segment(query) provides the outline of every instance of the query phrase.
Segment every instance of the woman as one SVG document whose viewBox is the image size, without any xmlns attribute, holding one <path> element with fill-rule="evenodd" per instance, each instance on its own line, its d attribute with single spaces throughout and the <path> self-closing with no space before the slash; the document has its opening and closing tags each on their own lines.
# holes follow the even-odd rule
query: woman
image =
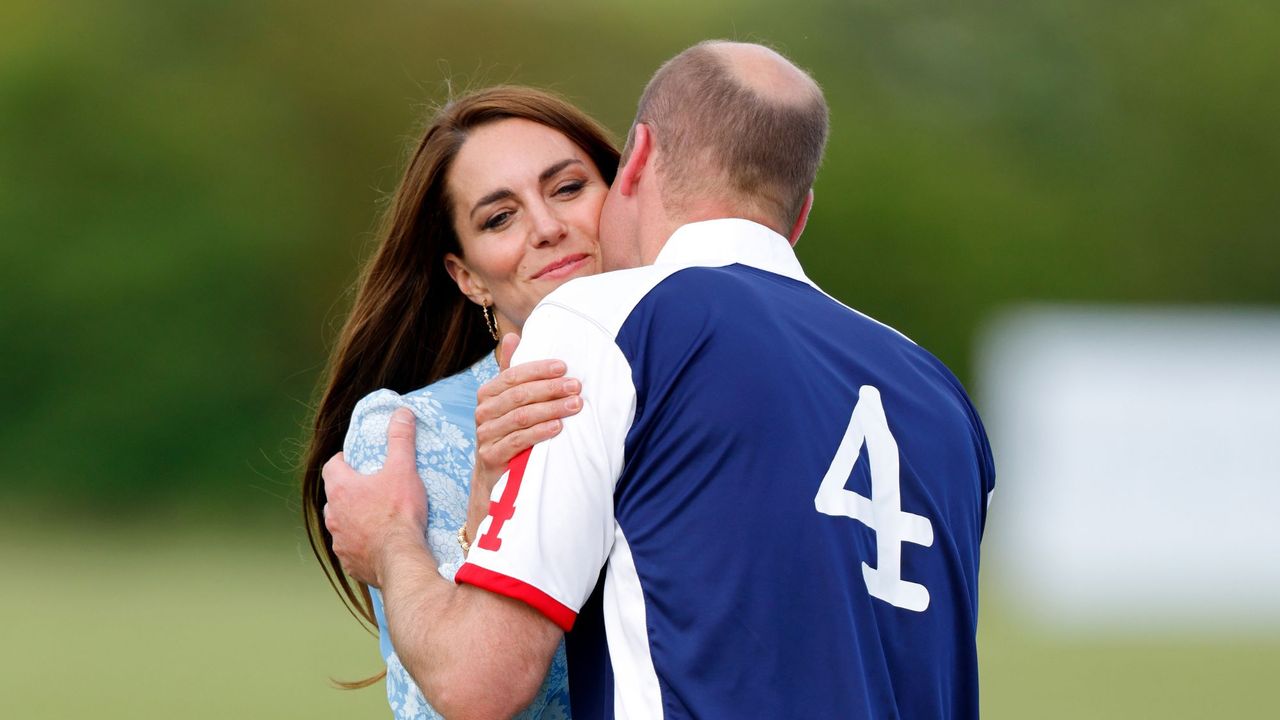
<svg viewBox="0 0 1280 720">
<path fill-rule="evenodd" d="M 342 572 L 321 516 L 325 498 L 320 471 L 325 461 L 341 449 L 355 469 L 370 473 L 381 467 L 390 413 L 403 405 L 417 413 L 417 465 L 429 495 L 428 542 L 444 576 L 451 578 L 463 559 L 463 546 L 474 534 L 501 466 L 517 452 L 558 430 L 549 413 L 570 414 L 574 408 L 550 402 L 574 390 L 544 373 L 525 387 L 530 401 L 543 400 L 540 413 L 494 419 L 472 435 L 472 422 L 498 417 L 505 409 L 495 400 L 506 384 L 489 382 L 497 374 L 496 345 L 504 333 L 519 331 L 536 302 L 568 279 L 599 272 L 598 216 L 619 158 L 601 125 L 558 97 L 530 88 L 495 87 L 457 99 L 440 111 L 419 142 L 384 220 L 380 244 L 363 275 L 354 307 L 339 338 L 318 412 L 303 479 L 304 515 L 312 548 L 336 590 L 360 618 L 378 625 L 387 669 L 387 694 L 396 718 L 437 717 L 394 655 L 377 591 L 352 583 Z M 568 716 L 567 681 L 562 647 L 536 700 L 520 717 Z M 498 410 L 477 413 L 477 392 Z M 473 446 L 483 462 L 473 469 Z M 347 686 L 371 685 L 377 677 Z"/>
</svg>

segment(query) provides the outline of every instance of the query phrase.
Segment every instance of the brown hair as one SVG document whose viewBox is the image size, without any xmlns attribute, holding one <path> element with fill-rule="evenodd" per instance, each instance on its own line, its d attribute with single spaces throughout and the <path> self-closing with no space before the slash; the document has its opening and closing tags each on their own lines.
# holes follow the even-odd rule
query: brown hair
<svg viewBox="0 0 1280 720">
<path fill-rule="evenodd" d="M 820 87 L 799 68 L 792 98 L 764 96 L 737 76 L 720 51 L 727 41 L 704 41 L 673 57 L 654 74 L 639 102 L 635 122 L 649 125 L 654 144 L 662 150 L 664 187 L 663 203 L 668 209 L 679 208 L 683 197 L 727 190 L 735 201 L 748 203 L 787 229 L 797 217 L 816 176 L 826 144 L 829 112 Z M 630 137 L 623 157 L 630 154 Z"/>
<path fill-rule="evenodd" d="M 403 177 L 381 221 L 378 247 L 361 274 L 353 307 L 343 327 L 329 363 L 305 461 L 301 485 L 304 521 L 310 545 L 331 585 L 357 619 L 376 625 L 368 588 L 343 573 L 321 514 L 326 498 L 321 472 L 322 465 L 341 449 L 353 409 L 360 398 L 382 387 L 405 393 L 462 371 L 495 347 L 480 315 L 446 272 L 443 258 L 447 252 L 463 255 L 453 225 L 446 185 L 450 166 L 472 129 L 509 117 L 529 120 L 561 132 L 586 152 L 606 182 L 611 183 L 617 171 L 618 153 L 601 125 L 568 102 L 546 91 L 516 86 L 497 86 L 470 93 L 449 102 L 437 112 L 411 155 Z M 350 688 L 367 686 L 381 678 L 381 674 L 362 681 L 336 684 Z"/>
</svg>

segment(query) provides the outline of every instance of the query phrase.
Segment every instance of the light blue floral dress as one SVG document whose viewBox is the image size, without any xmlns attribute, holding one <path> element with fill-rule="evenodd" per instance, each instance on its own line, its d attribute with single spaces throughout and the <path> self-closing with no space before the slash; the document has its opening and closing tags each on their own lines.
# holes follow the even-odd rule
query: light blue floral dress
<svg viewBox="0 0 1280 720">
<path fill-rule="evenodd" d="M 360 473 L 371 474 L 381 469 L 387 452 L 386 435 L 392 413 L 399 407 L 408 407 L 416 414 L 416 457 L 418 472 L 426 489 L 429 504 L 426 537 L 442 576 L 451 581 L 464 560 L 456 538 L 457 529 L 466 521 L 469 487 L 474 460 L 476 394 L 480 386 L 497 375 L 498 367 L 491 354 L 468 369 L 403 396 L 389 390 L 378 390 L 357 403 L 344 444 L 345 459 Z M 386 686 L 388 700 L 396 720 L 420 720 L 443 717 L 430 706 L 400 661 L 391 643 L 380 592 L 371 590 L 379 630 L 381 651 L 387 665 Z M 570 717 L 565 649 L 562 642 L 554 657 L 547 677 L 533 703 L 517 718 L 555 720 Z"/>
</svg>

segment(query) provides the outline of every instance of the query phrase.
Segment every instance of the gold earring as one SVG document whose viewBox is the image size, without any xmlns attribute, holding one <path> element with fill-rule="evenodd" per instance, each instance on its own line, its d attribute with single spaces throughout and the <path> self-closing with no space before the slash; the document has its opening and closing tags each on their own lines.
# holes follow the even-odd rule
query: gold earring
<svg viewBox="0 0 1280 720">
<path fill-rule="evenodd" d="M 485 325 L 493 339 L 497 342 L 500 338 L 496 321 L 490 313 L 488 305 L 482 305 L 482 311 L 485 321 Z"/>
</svg>

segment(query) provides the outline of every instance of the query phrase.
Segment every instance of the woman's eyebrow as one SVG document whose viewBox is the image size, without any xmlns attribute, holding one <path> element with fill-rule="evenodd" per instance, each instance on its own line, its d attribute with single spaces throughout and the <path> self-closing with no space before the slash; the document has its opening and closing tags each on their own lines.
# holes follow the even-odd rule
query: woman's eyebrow
<svg viewBox="0 0 1280 720">
<path fill-rule="evenodd" d="M 473 219 L 476 212 L 483 206 L 514 196 L 514 192 L 507 188 L 500 188 L 489 193 L 481 198 L 473 207 L 469 215 Z M 545 182 L 572 164 L 583 165 L 581 160 L 574 158 L 567 158 L 551 165 L 541 172 L 538 178 L 539 183 Z"/>
<path fill-rule="evenodd" d="M 582 161 L 575 158 L 567 158 L 553 164 L 544 170 L 539 176 L 539 182 L 545 182 L 567 167 L 573 164 L 583 165 Z"/>
<path fill-rule="evenodd" d="M 469 215 L 473 220 L 477 211 L 483 206 L 514 196 L 513 191 L 507 188 L 500 188 L 482 197 L 473 207 Z"/>
</svg>

